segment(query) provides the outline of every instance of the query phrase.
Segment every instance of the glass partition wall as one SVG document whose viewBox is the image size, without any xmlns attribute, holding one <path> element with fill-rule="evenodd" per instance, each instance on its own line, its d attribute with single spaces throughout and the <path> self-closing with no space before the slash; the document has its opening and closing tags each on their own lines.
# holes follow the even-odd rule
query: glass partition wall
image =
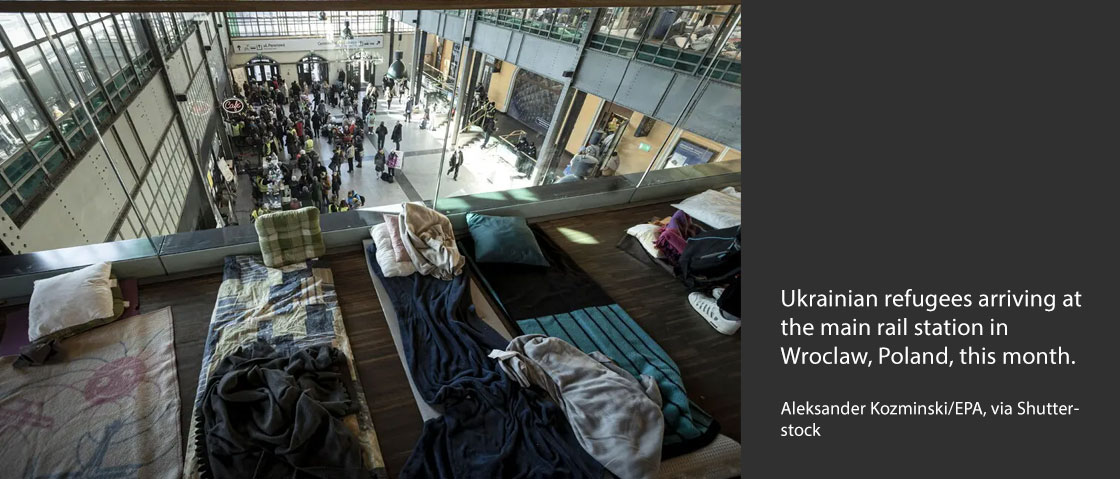
<svg viewBox="0 0 1120 479">
<path fill-rule="evenodd" d="M 563 200 L 589 207 L 624 203 L 709 185 L 736 183 L 741 161 L 739 125 L 739 14 L 737 5 L 709 7 L 649 7 L 430 11 L 173 13 L 112 14 L 0 13 L 0 254 L 18 254 L 103 243 L 130 254 L 157 256 L 257 242 L 252 222 L 261 213 L 314 205 L 323 213 L 324 231 L 363 227 L 381 221 L 380 211 L 408 201 L 421 201 L 449 214 L 510 208 L 522 213 Z"/>
<path fill-rule="evenodd" d="M 415 183 L 436 183 L 436 208 L 448 213 L 585 196 L 602 195 L 633 200 L 638 189 L 707 177 L 734 176 L 740 171 L 740 154 L 738 64 L 734 68 L 736 82 L 727 82 L 726 66 L 709 61 L 721 52 L 738 51 L 738 7 L 633 8 L 592 9 L 579 13 L 578 54 L 558 71 L 532 71 L 540 67 L 508 64 L 469 44 L 462 45 L 468 53 L 457 70 L 443 75 L 459 78 L 448 97 L 468 114 L 458 123 L 436 133 L 449 139 L 439 167 L 416 173 Z M 464 18 L 524 31 L 529 18 L 552 21 L 577 17 L 563 9 L 502 10 L 468 10 Z M 629 50 L 604 51 L 601 31 L 632 35 L 637 40 Z M 665 31 L 655 34 L 644 26 L 654 17 L 664 17 Z M 673 63 L 663 65 L 670 44 L 677 45 Z M 432 45 L 438 55 L 452 41 L 440 39 Z M 699 51 L 686 67 L 681 61 L 686 51 Z M 643 51 L 653 51 L 653 57 L 643 57 Z M 514 22 L 513 12 L 523 12 Z"/>
</svg>

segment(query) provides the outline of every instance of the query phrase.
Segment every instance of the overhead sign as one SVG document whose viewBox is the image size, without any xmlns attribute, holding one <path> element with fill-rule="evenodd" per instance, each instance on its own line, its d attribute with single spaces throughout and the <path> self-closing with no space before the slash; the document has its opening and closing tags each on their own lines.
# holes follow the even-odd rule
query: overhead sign
<svg viewBox="0 0 1120 479">
<path fill-rule="evenodd" d="M 274 38 L 272 39 L 239 39 L 232 42 L 235 53 L 259 53 L 293 51 L 323 51 L 338 48 L 340 45 L 333 41 L 325 38 Z M 342 45 L 346 48 L 382 48 L 384 35 L 376 35 L 374 36 L 356 37 L 350 40 L 346 40 Z"/>
<path fill-rule="evenodd" d="M 227 113 L 234 114 L 241 112 L 244 109 L 245 105 L 243 101 L 239 99 L 235 98 L 229 98 L 223 101 L 223 108 Z"/>
</svg>

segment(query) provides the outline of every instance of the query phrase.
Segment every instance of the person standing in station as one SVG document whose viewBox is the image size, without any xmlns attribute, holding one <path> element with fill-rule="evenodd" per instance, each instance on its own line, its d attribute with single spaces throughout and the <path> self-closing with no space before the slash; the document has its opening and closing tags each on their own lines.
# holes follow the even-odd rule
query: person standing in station
<svg viewBox="0 0 1120 479">
<path fill-rule="evenodd" d="M 405 104 L 405 109 L 404 114 L 405 122 L 408 123 L 411 121 L 411 117 L 412 111 L 414 104 L 414 99 L 410 96 Z"/>
<path fill-rule="evenodd" d="M 331 185 L 332 201 L 337 200 L 338 196 L 341 186 L 342 178 L 339 170 L 335 170 L 332 176 Z"/>
<path fill-rule="evenodd" d="M 388 130 L 385 125 L 384 122 L 380 122 L 379 126 L 375 131 L 377 138 L 377 146 L 378 150 L 384 150 L 385 137 L 388 133 Z"/>
<path fill-rule="evenodd" d="M 346 147 L 345 156 L 348 166 L 348 173 L 352 173 L 354 168 L 354 162 L 356 150 L 353 141 Z"/>
<path fill-rule="evenodd" d="M 395 125 L 391 137 L 392 140 L 395 144 L 395 149 L 400 151 L 400 144 L 403 138 L 402 126 L 398 120 Z"/>
</svg>

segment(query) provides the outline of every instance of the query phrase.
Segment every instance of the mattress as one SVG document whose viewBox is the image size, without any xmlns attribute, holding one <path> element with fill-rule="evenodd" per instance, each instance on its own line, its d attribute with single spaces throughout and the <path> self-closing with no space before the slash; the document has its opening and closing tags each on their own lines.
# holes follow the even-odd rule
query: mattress
<svg viewBox="0 0 1120 479">
<path fill-rule="evenodd" d="M 565 253 L 542 230 L 532 227 L 552 268 L 540 268 L 516 265 L 480 265 L 472 259 L 473 247 L 468 237 L 459 241 L 460 250 L 466 255 L 473 271 L 478 275 L 472 293 L 481 293 L 480 289 L 491 295 L 496 295 L 495 287 L 506 293 L 505 298 L 495 297 L 496 307 L 507 319 L 519 317 L 510 315 L 509 310 L 523 318 L 538 318 L 533 309 L 562 313 L 568 311 L 574 301 L 564 295 L 581 293 L 587 302 L 604 301 L 613 305 L 613 300 Z M 704 445 L 663 460 L 659 478 L 707 478 L 711 479 L 737 477 L 741 474 L 740 456 L 741 448 L 737 442 L 723 434 L 713 434 Z M 395 324 L 397 315 L 378 278 L 371 269 L 370 273 L 395 342 L 403 364 L 404 355 L 399 336 L 399 325 Z M 488 318 L 480 313 L 484 320 L 506 337 L 522 334 L 521 328 L 506 328 L 501 318 Z M 424 410 L 425 404 L 409 377 L 410 384 L 422 416 L 427 420 Z M 526 288 L 524 284 L 535 284 L 541 278 L 556 289 Z M 477 310 L 487 308 L 485 299 L 472 295 Z M 373 240 L 366 241 L 367 266 L 370 259 L 368 246 Z M 490 271 L 489 276 L 481 276 L 482 271 Z"/>
<path fill-rule="evenodd" d="M 460 251 L 467 257 L 470 267 L 478 276 L 509 321 L 517 325 L 518 334 L 533 333 L 559 337 L 575 345 L 587 354 L 599 350 L 633 375 L 646 374 L 657 380 L 663 394 L 675 399 L 665 402 L 666 434 L 663 455 L 669 457 L 694 451 L 710 443 L 719 432 L 719 424 L 705 411 L 687 397 L 679 369 L 661 349 L 568 254 L 537 226 L 530 226 L 541 250 L 551 267 L 478 263 L 473 256 L 473 243 L 468 236 L 459 241 Z"/>
<path fill-rule="evenodd" d="M 398 340 L 416 397 L 423 402 L 442 406 L 442 414 L 426 421 L 421 435 L 400 473 L 404 477 L 537 477 L 544 476 L 602 478 L 603 467 L 582 449 L 571 432 L 563 412 L 543 391 L 520 387 L 515 380 L 502 373 L 495 360 L 486 357 L 492 350 L 506 347 L 508 340 L 476 314 L 469 293 L 468 277 L 461 275 L 447 281 L 417 274 L 403 277 L 384 277 L 376 260 L 375 244 L 367 244 L 367 260 L 375 281 L 380 282 L 389 299 L 383 306 L 391 305 L 399 333 Z"/>
<path fill-rule="evenodd" d="M 324 261 L 312 260 L 278 268 L 265 267 L 259 256 L 230 256 L 225 258 L 222 281 L 210 323 L 200 370 L 199 387 L 192 417 L 197 425 L 199 400 L 206 390 L 210 372 L 224 358 L 244 344 L 261 339 L 280 352 L 289 354 L 307 346 L 328 343 L 350 358 L 350 373 L 359 412 L 345 417 L 344 421 L 362 447 L 364 465 L 378 477 L 387 477 L 373 424 L 353 361 L 352 352 L 335 292 L 332 272 Z M 194 425 L 189 429 L 184 475 L 187 479 L 200 477 L 201 454 L 198 444 L 200 433 Z"/>
<path fill-rule="evenodd" d="M 407 363 L 401 339 L 400 325 L 397 312 L 383 284 L 370 265 L 375 259 L 370 256 L 369 247 L 373 240 L 368 239 L 363 241 L 363 250 L 366 255 L 366 265 L 385 316 L 393 341 L 407 378 L 422 419 L 426 421 L 440 416 L 441 412 L 424 401 L 417 390 Z M 513 337 L 509 330 L 501 320 L 490 308 L 477 285 L 471 283 L 471 295 L 479 317 L 507 340 Z"/>
</svg>

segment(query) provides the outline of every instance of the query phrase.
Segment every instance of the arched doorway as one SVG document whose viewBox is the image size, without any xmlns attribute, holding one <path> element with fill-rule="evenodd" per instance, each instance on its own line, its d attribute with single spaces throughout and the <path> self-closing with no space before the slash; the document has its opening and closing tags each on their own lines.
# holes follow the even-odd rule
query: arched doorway
<svg viewBox="0 0 1120 479">
<path fill-rule="evenodd" d="M 320 56 L 315 54 L 309 54 L 299 60 L 297 67 L 298 80 L 302 83 L 318 83 L 327 80 L 329 72 L 329 66 L 327 60 Z"/>
<path fill-rule="evenodd" d="M 375 81 L 376 77 L 376 66 L 384 62 L 384 59 L 378 54 L 365 51 L 360 51 L 351 55 L 347 64 L 346 73 L 348 81 L 352 81 L 356 80 L 363 83 L 371 83 Z"/>
<path fill-rule="evenodd" d="M 245 67 L 247 80 L 252 83 L 258 83 L 271 82 L 273 78 L 280 77 L 279 63 L 273 59 L 263 55 L 259 55 L 247 62 Z"/>
</svg>

